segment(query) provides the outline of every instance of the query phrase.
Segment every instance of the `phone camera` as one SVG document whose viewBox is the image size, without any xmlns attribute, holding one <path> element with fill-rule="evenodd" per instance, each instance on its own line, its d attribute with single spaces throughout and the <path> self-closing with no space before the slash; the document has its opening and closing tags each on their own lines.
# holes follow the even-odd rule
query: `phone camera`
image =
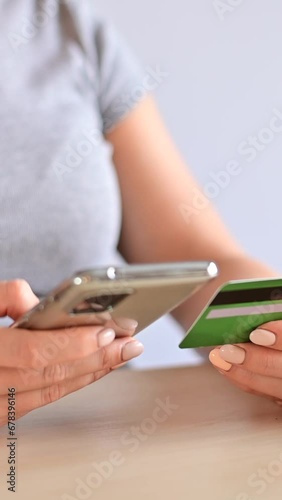
<svg viewBox="0 0 282 500">
<path fill-rule="evenodd" d="M 114 307 L 125 299 L 129 294 L 124 294 L 102 295 L 93 296 L 85 299 L 78 304 L 70 311 L 74 314 L 100 313 L 107 311 L 111 311 Z"/>
</svg>

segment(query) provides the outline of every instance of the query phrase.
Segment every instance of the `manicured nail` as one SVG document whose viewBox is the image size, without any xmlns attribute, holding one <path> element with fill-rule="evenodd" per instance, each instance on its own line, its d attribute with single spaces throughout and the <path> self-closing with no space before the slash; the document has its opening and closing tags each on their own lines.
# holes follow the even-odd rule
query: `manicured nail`
<svg viewBox="0 0 282 500">
<path fill-rule="evenodd" d="M 136 341 L 132 341 L 125 344 L 122 350 L 122 360 L 124 361 L 128 361 L 142 354 L 144 350 L 144 347 L 141 342 L 134 340 Z"/>
<path fill-rule="evenodd" d="M 220 348 L 219 353 L 221 358 L 225 361 L 229 363 L 239 365 L 243 363 L 245 359 L 246 355 L 246 353 L 244 349 L 238 346 L 230 345 L 225 345 Z"/>
<path fill-rule="evenodd" d="M 110 329 L 105 329 L 101 331 L 98 335 L 97 340 L 98 347 L 103 347 L 107 346 L 112 343 L 115 338 L 115 332 L 114 330 L 109 328 Z"/>
<path fill-rule="evenodd" d="M 273 346 L 276 342 L 276 335 L 273 333 L 269 331 L 262 329 L 256 329 L 251 333 L 249 337 L 252 343 L 253 343 L 257 345 L 269 347 L 267 346 Z"/>
<path fill-rule="evenodd" d="M 230 370 L 232 366 L 231 364 L 223 360 L 220 355 L 220 349 L 215 349 L 210 352 L 209 357 L 210 360 L 213 365 L 220 370 L 222 370 L 226 372 Z"/>
<path fill-rule="evenodd" d="M 120 317 L 118 318 L 113 318 L 113 319 L 117 326 L 123 329 L 128 330 L 134 330 L 137 328 L 138 324 L 138 323 L 136 320 L 128 318 Z"/>
</svg>

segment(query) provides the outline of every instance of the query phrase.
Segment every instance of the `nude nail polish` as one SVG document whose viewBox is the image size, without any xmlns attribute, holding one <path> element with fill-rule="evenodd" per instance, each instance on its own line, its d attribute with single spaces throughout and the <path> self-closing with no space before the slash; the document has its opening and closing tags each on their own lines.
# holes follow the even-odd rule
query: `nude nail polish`
<svg viewBox="0 0 282 500">
<path fill-rule="evenodd" d="M 113 318 L 113 319 L 117 326 L 123 329 L 128 330 L 134 330 L 137 328 L 138 324 L 139 323 L 135 320 L 130 318 L 120 317 L 118 318 Z"/>
<path fill-rule="evenodd" d="M 242 348 L 238 346 L 232 345 L 225 345 L 220 348 L 219 353 L 221 358 L 225 361 L 232 364 L 241 365 L 245 360 L 246 355 L 246 351 Z"/>
<path fill-rule="evenodd" d="M 229 363 L 223 360 L 220 355 L 220 349 L 215 349 L 210 352 L 209 357 L 210 360 L 213 365 L 220 370 L 227 372 L 231 369 L 232 365 Z"/>
<path fill-rule="evenodd" d="M 107 346 L 112 343 L 115 338 L 115 332 L 113 329 L 107 328 L 109 329 L 105 329 L 98 333 L 97 340 L 98 347 L 103 347 Z"/>
<path fill-rule="evenodd" d="M 272 346 L 276 343 L 276 336 L 274 333 L 267 330 L 261 329 L 256 329 L 251 333 L 249 337 L 252 343 L 258 345 L 267 347 Z"/>
<path fill-rule="evenodd" d="M 137 341 L 132 341 L 125 344 L 122 350 L 122 360 L 124 361 L 128 361 L 142 354 L 144 350 L 144 347 L 141 342 Z"/>
</svg>

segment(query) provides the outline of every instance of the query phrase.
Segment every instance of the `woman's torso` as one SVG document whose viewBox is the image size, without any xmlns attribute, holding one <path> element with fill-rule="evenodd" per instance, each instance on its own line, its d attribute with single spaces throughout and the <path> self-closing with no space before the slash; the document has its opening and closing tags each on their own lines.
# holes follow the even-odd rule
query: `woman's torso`
<svg viewBox="0 0 282 500">
<path fill-rule="evenodd" d="M 101 110 L 102 80 L 101 71 L 106 71 L 100 59 L 111 47 L 102 47 L 102 42 L 98 43 L 101 26 L 92 22 L 93 14 L 87 11 L 91 2 L 82 1 L 78 14 L 71 6 L 71 2 L 56 1 L 6 0 L 1 2 L 0 17 L 4 29 L 0 31 L 0 58 L 2 67 L 0 81 L 0 112 L 2 132 L 0 138 L 1 195 L 0 200 L 0 238 L 1 258 L 0 279 L 26 278 L 37 293 L 44 293 L 77 269 L 114 263 L 120 260 L 116 250 L 121 226 L 121 202 L 117 178 L 111 159 L 111 149 L 103 137 L 103 118 Z M 126 81 L 126 75 L 118 75 L 122 78 Z"/>
</svg>

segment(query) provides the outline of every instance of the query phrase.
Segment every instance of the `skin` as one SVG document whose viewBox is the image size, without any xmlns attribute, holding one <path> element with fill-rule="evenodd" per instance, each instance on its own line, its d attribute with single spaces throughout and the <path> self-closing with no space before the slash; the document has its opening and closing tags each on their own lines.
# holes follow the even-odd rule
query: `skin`
<svg viewBox="0 0 282 500">
<path fill-rule="evenodd" d="M 195 319 L 216 289 L 223 283 L 231 279 L 274 277 L 278 274 L 266 265 L 249 257 L 226 228 L 212 205 L 206 199 L 205 207 L 195 215 L 190 217 L 188 225 L 179 208 L 180 203 L 190 207 L 195 206 L 195 190 L 200 193 L 200 189 L 174 145 L 164 125 L 152 97 L 147 97 L 112 131 L 107 134 L 107 139 L 114 145 L 114 160 L 120 183 L 123 205 L 123 224 L 119 249 L 129 263 L 195 260 L 213 260 L 219 265 L 220 276 L 190 298 L 174 311 L 173 315 L 186 330 Z M 245 391 L 277 399 L 282 399 L 282 322 L 270 323 L 269 329 L 277 334 L 277 344 L 271 348 L 244 344 L 247 354 L 245 362 L 239 367 L 234 365 L 228 372 L 219 370 L 228 379 Z"/>
<path fill-rule="evenodd" d="M 277 321 L 264 324 L 259 327 L 275 334 L 275 341 L 272 345 L 267 347 L 248 344 L 239 344 L 236 346 L 222 346 L 212 351 L 211 355 L 215 352 L 220 354 L 223 359 L 227 349 L 232 350 L 236 349 L 236 356 L 231 364 L 224 361 L 218 371 L 233 383 L 246 392 L 256 395 L 264 396 L 275 401 L 282 406 L 282 389 L 281 385 L 282 367 L 282 321 Z M 238 350 L 240 354 L 238 357 Z"/>
<path fill-rule="evenodd" d="M 173 312 L 174 317 L 186 329 L 195 318 L 218 286 L 229 279 L 276 276 L 275 272 L 265 265 L 250 258 L 230 234 L 209 202 L 187 221 L 179 210 L 181 203 L 193 208 L 195 204 L 195 190 L 199 193 L 200 189 L 175 147 L 162 121 L 152 98 L 147 97 L 114 128 L 105 137 L 113 146 L 114 154 L 113 158 L 120 184 L 123 207 L 123 218 L 119 249 L 124 258 L 130 263 L 162 262 L 194 260 L 214 260 L 219 264 L 220 276 L 205 287 Z M 143 348 L 139 341 L 130 338 L 134 331 L 125 331 L 125 338 L 115 339 L 114 332 L 105 339 L 101 348 L 101 327 L 85 327 L 81 328 L 36 332 L 4 328 L 0 328 L 0 425 L 7 424 L 7 400 L 8 388 L 15 387 L 17 392 L 17 419 L 35 409 L 53 402 L 98 380 L 126 361 L 142 352 Z M 243 365 L 227 372 L 220 370 L 231 381 L 245 390 L 280 400 L 280 393 L 277 388 L 282 379 L 282 322 L 277 322 L 272 326 L 280 340 L 274 348 L 259 347 L 249 344 L 244 346 L 248 354 Z M 26 282 L 20 280 L 11 282 L 0 283 L 0 316 L 9 316 L 15 320 L 37 303 L 37 299 Z M 65 344 L 61 348 L 55 343 L 61 338 Z"/>
<path fill-rule="evenodd" d="M 81 328 L 47 331 L 31 331 L 20 329 L 0 328 L 0 426 L 7 424 L 7 401 L 9 388 L 16 388 L 16 405 L 17 419 L 33 410 L 51 403 L 98 380 L 109 373 L 126 360 L 130 359 L 128 345 L 135 346 L 132 357 L 136 356 L 136 348 L 142 348 L 141 343 L 129 336 L 134 332 L 128 331 L 124 338 L 115 339 L 114 332 L 103 337 L 103 327 L 81 327 Z M 21 280 L 0 283 L 0 316 L 9 316 L 16 320 L 39 301 L 27 283 Z M 101 348 L 101 332 L 103 346 Z"/>
</svg>

